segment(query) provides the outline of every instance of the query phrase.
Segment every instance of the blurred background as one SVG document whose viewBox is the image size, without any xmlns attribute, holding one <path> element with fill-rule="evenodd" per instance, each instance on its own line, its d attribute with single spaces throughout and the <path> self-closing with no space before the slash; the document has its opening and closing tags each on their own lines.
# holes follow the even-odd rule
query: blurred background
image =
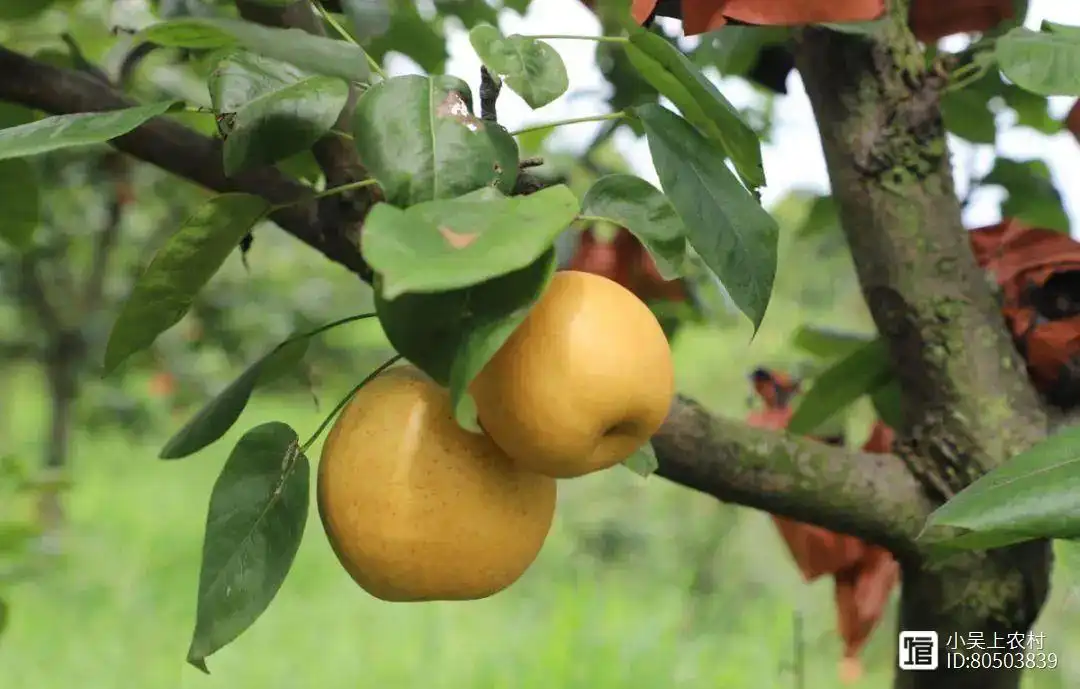
<svg viewBox="0 0 1080 689">
<path fill-rule="evenodd" d="M 145 689 L 566 688 L 836 687 L 841 644 L 836 634 L 831 579 L 804 584 L 767 516 L 618 468 L 563 484 L 555 529 L 535 565 L 511 590 L 480 602 L 399 605 L 377 602 L 359 590 L 333 558 L 314 510 L 294 568 L 268 612 L 238 640 L 209 659 L 212 676 L 203 675 L 183 662 L 193 624 L 202 536 L 210 490 L 231 446 L 243 431 L 265 421 L 284 419 L 303 433 L 314 429 L 342 395 L 390 352 L 377 324 L 350 324 L 313 340 L 304 369 L 258 392 L 232 433 L 196 456 L 176 463 L 155 459 L 165 439 L 248 364 L 294 331 L 371 309 L 371 292 L 351 275 L 272 227 L 258 232 L 245 262 L 237 251 L 189 315 L 119 378 L 102 379 L 98 368 L 107 331 L 136 274 L 207 193 L 101 147 L 34 158 L 43 215 L 34 250 L 21 255 L 0 247 L 0 687 L 18 689 Z M 763 134 L 766 174 L 765 203 L 782 224 L 780 271 L 764 326 L 751 343 L 751 326 L 705 290 L 703 318 L 687 319 L 673 338 L 679 388 L 718 414 L 744 418 L 753 406 L 747 374 L 758 364 L 803 371 L 815 363 L 798 335 L 804 325 L 863 332 L 872 330 L 830 203 L 825 169 L 806 97 L 795 73 L 778 94 L 744 80 L 711 35 L 681 42 Z M 1008 211 L 1076 232 L 1080 191 L 1080 146 L 1059 124 L 1072 102 L 1051 100 L 1026 109 L 987 102 L 966 105 L 997 132 L 987 141 L 965 127 L 967 110 L 953 110 L 951 143 L 968 226 L 995 223 Z M 418 3 L 412 23 L 372 49 L 394 74 L 445 70 L 479 86 L 479 63 L 467 42 L 466 24 L 495 17 L 505 32 L 598 34 L 598 21 L 576 0 L 512 1 L 526 12 L 449 1 Z M 85 59 L 115 73 L 129 47 L 114 28 L 136 30 L 158 16 L 198 1 L 0 2 L 0 44 L 69 67 Z M 604 137 L 600 122 L 522 136 L 525 154 L 545 156 L 545 171 L 583 190 L 604 171 L 632 171 L 656 183 L 646 145 L 627 127 Z M 508 129 L 618 109 L 640 97 L 608 54 L 589 41 L 556 40 L 572 78 L 568 96 L 536 112 L 504 89 L 499 118 Z M 1029 672 L 1024 687 L 1044 689 L 1080 687 L 1080 573 L 1080 550 L 1060 543 L 1052 598 L 1036 626 L 1059 659 L 1059 669 Z M 154 53 L 141 64 L 128 87 L 140 98 L 176 97 L 208 107 L 204 63 Z M 863 653 L 867 672 L 857 687 L 889 687 L 896 659 L 893 606 Z M 1046 19 L 1080 25 L 1080 8 L 1071 3 L 1032 0 L 1027 25 Z M 867 403 L 846 419 L 851 444 L 862 444 L 873 416 Z M 0 103 L 0 127 L 27 121 L 27 112 Z M 213 116 L 185 112 L 189 125 L 213 132 Z M 299 158 L 289 164 L 302 171 L 311 161 Z M 679 24 L 660 21 L 674 37 Z M 20 202 L 2 195 L 9 212 Z"/>
</svg>

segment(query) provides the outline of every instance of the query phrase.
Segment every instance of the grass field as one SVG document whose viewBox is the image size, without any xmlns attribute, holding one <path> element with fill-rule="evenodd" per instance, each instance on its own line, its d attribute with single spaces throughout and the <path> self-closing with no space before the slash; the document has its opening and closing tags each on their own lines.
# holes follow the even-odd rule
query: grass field
<svg viewBox="0 0 1080 689">
<path fill-rule="evenodd" d="M 232 645 L 209 659 L 209 678 L 183 663 L 192 626 L 202 532 L 210 489 L 230 446 L 242 431 L 262 421 L 286 419 L 304 434 L 322 418 L 307 397 L 257 398 L 228 437 L 197 456 L 174 463 L 154 460 L 159 444 L 79 433 L 72 458 L 76 486 L 69 496 L 70 529 L 66 554 L 37 576 L 2 592 L 11 602 L 11 624 L 0 640 L 0 688 L 15 689 L 592 689 L 835 687 L 840 645 L 834 633 L 831 581 L 803 585 L 765 514 L 725 505 L 654 478 L 642 480 L 621 468 L 563 484 L 555 529 L 534 567 L 510 590 L 481 602 L 403 605 L 376 602 L 356 587 L 338 565 L 325 540 L 313 508 L 304 542 L 289 578 L 267 613 Z M 744 375 L 755 363 L 788 364 L 797 358 L 786 342 L 800 305 L 780 294 L 760 335 L 748 346 L 749 328 L 691 330 L 677 341 L 680 387 L 721 414 L 745 415 L 748 391 Z M 1038 626 L 1062 664 L 1056 672 L 1028 673 L 1028 689 L 1063 689 L 1080 685 L 1080 617 L 1074 565 L 1058 567 L 1053 598 Z M 6 422 L 11 450 L 30 457 L 39 450 L 43 409 L 30 377 L 14 379 L 20 402 Z M 864 653 L 868 673 L 858 688 L 888 688 L 893 670 L 895 617 L 891 610 Z M 324 410 L 349 384 L 344 381 L 323 392 Z M 842 299 L 833 306 L 849 322 L 856 307 Z M 867 419 L 866 410 L 851 421 L 859 442 Z"/>
</svg>

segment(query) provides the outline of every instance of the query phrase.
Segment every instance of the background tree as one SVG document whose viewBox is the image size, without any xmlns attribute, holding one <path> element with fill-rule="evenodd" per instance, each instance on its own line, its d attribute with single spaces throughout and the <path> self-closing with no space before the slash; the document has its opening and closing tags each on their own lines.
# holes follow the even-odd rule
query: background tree
<svg viewBox="0 0 1080 689">
<path fill-rule="evenodd" d="M 1041 460 L 1038 447 L 1055 412 L 1037 398 L 961 225 L 944 136 L 947 128 L 973 141 L 987 136 L 987 113 L 1005 103 L 1030 125 L 1055 131 L 1040 94 L 1080 95 L 1073 65 L 1080 47 L 1074 27 L 1051 26 L 1038 33 L 1015 28 L 1020 13 L 974 28 L 982 37 L 957 54 L 927 49 L 908 26 L 908 2 L 896 1 L 885 10 L 870 3 L 838 4 L 813 16 L 749 11 L 714 2 L 634 3 L 635 19 L 648 23 L 653 13 L 682 16 L 688 33 L 718 27 L 724 16 L 792 29 L 726 26 L 696 50 L 692 59 L 779 89 L 786 63 L 799 69 L 818 120 L 834 194 L 814 204 L 807 226 L 828 226 L 835 211 L 882 345 L 864 348 L 858 386 L 833 396 L 829 413 L 892 384 L 899 396 L 896 452 L 872 457 L 716 417 L 688 398 L 680 398 L 653 444 L 661 477 L 717 498 L 848 533 L 887 547 L 904 566 L 900 628 L 986 634 L 1028 631 L 1043 606 L 1050 577 L 1050 538 L 1075 536 L 1065 501 L 1051 498 L 1003 521 L 968 528 L 968 549 L 943 560 L 920 536 L 934 510 L 987 473 Z M 0 50 L 0 98 L 47 114 L 104 113 L 72 120 L 45 117 L 0 135 L 0 154 L 7 161 L 106 140 L 119 151 L 219 193 L 191 211 L 128 292 L 103 349 L 109 370 L 148 347 L 192 308 L 217 269 L 264 217 L 366 282 L 404 285 L 432 266 L 379 252 L 376 238 L 391 236 L 396 226 L 390 207 L 429 202 L 452 219 L 455 201 L 401 183 L 401 173 L 431 172 L 431 157 L 396 152 L 391 112 L 421 121 L 434 109 L 402 78 L 380 80 L 377 60 L 391 48 L 409 51 L 426 70 L 438 73 L 446 54 L 435 48 L 448 15 L 463 21 L 483 62 L 533 107 L 554 100 L 567 86 L 559 55 L 535 38 L 504 37 L 490 25 L 495 9 L 483 2 L 448 3 L 427 17 L 411 4 L 237 3 L 161 2 L 146 21 L 128 16 L 118 24 L 119 68 L 178 63 L 208 86 L 210 113 L 165 102 L 171 98 L 198 103 L 175 86 L 127 94 L 87 70 L 33 57 L 35 36 Z M 757 139 L 769 119 L 749 125 L 660 33 L 639 31 L 614 6 L 606 21 L 600 59 L 620 101 L 614 113 L 599 116 L 647 135 L 665 196 L 626 175 L 605 176 L 569 197 L 550 170 L 536 169 L 494 123 L 498 80 L 485 78 L 470 113 L 448 105 L 456 117 L 485 119 L 493 133 L 471 141 L 445 175 L 455 198 L 493 182 L 512 197 L 532 197 L 544 220 L 515 240 L 536 248 L 527 265 L 505 265 L 477 250 L 472 274 L 442 275 L 439 289 L 470 289 L 493 277 L 545 266 L 554 233 L 574 221 L 623 225 L 640 239 L 671 277 L 691 278 L 703 264 L 722 282 L 730 302 L 759 327 L 776 273 L 776 225 L 752 196 L 763 183 Z M 186 456 L 217 440 L 237 418 L 254 386 L 304 360 L 307 336 L 283 343 L 213 400 L 165 445 L 164 457 Z M 394 348 L 425 369 L 438 370 L 476 352 L 430 345 L 480 328 L 460 315 L 446 333 L 426 330 L 423 298 L 406 315 L 383 300 L 378 318 Z M 1067 224 L 1042 170 L 1032 161 L 1001 161 L 985 182 L 1011 188 L 1006 214 L 1059 230 Z M 1020 671 L 997 669 L 896 674 L 895 687 L 1016 687 Z M 190 661 L 198 664 L 230 638 L 213 596 L 202 595 Z M 252 622 L 276 593 L 299 543 L 282 541 L 266 561 L 267 584 L 252 594 L 242 617 Z M 511 224 L 523 202 L 490 194 L 481 198 Z M 543 282 L 534 281 L 515 296 L 515 308 L 531 303 Z M 45 26 L 58 12 L 40 19 L 37 6 L 19 11 Z M 210 530 L 207 543 L 245 548 Z M 202 567 L 229 575 L 228 567 L 208 557 Z M 26 189 L 37 188 L 31 175 L 9 175 Z M 266 503 L 267 495 L 250 495 L 247 511 Z M 682 114 L 655 105 L 661 92 Z M 514 312 L 484 314 L 512 323 Z M 738 60 L 726 51 L 747 40 Z M 661 215 L 640 217 L 651 202 Z M 829 394 L 813 387 L 815 406 Z"/>
</svg>

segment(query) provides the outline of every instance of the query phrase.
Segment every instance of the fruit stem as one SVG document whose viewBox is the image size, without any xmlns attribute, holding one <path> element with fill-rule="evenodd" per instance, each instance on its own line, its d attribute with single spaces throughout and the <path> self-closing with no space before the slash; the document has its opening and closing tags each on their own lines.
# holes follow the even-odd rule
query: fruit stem
<svg viewBox="0 0 1080 689">
<path fill-rule="evenodd" d="M 628 43 L 629 39 L 625 37 L 598 35 L 567 35 L 556 34 L 552 35 L 524 35 L 521 37 L 536 40 L 589 40 L 604 43 Z"/>
<path fill-rule="evenodd" d="M 371 381 L 395 363 L 402 359 L 401 354 L 396 354 L 375 369 L 349 392 L 335 407 L 323 421 L 315 432 L 304 444 L 301 449 L 305 454 L 310 447 L 330 424 L 338 414 L 360 389 Z"/>
<path fill-rule="evenodd" d="M 335 327 L 353 322 L 378 316 L 373 312 L 350 316 L 327 323 L 310 331 L 293 336 L 282 342 L 280 346 L 283 346 L 294 341 L 315 336 Z"/>
<path fill-rule="evenodd" d="M 525 133 L 543 129 L 551 128 L 563 125 L 590 122 L 604 121 L 622 118 L 627 116 L 625 112 L 619 110 L 619 112 L 575 118 L 535 125 L 527 127 L 511 132 L 511 136 L 516 136 Z"/>
<path fill-rule="evenodd" d="M 338 194 L 348 191 L 373 185 L 377 183 L 376 179 L 370 178 L 330 188 L 313 195 L 312 199 L 319 199 Z"/>
</svg>

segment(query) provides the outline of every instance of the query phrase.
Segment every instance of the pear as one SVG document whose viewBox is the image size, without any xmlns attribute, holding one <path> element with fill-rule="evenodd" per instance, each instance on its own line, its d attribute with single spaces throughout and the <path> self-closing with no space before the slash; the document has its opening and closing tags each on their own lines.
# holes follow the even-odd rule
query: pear
<svg viewBox="0 0 1080 689">
<path fill-rule="evenodd" d="M 479 425 L 522 469 L 556 478 L 571 478 L 606 469 L 627 459 L 659 429 L 668 414 L 675 394 L 672 354 L 664 332 L 652 311 L 627 289 L 607 277 L 569 269 L 555 274 L 546 290 L 524 320 L 473 381 L 469 389 L 476 403 Z"/>
<path fill-rule="evenodd" d="M 359 390 L 335 422 L 323 446 L 317 481 L 317 504 L 325 532 L 340 563 L 360 587 L 376 598 L 392 602 L 482 599 L 503 590 L 518 580 L 535 560 L 552 525 L 556 501 L 556 480 L 518 468 L 487 436 L 467 432 L 455 423 L 448 391 L 411 365 L 388 369 Z"/>
</svg>

